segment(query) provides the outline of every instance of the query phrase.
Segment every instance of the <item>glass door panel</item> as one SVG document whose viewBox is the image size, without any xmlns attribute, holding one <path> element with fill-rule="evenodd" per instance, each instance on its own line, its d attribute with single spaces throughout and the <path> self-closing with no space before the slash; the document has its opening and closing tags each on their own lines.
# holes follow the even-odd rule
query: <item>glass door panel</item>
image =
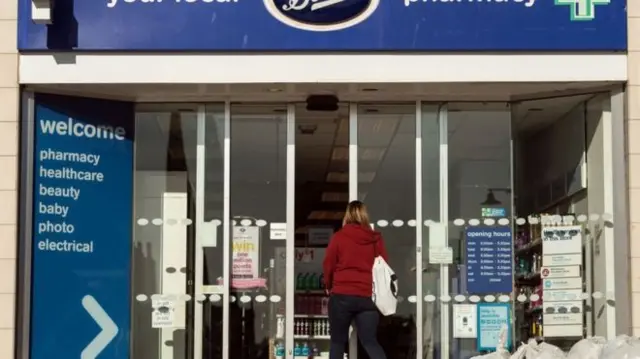
<svg viewBox="0 0 640 359">
<path fill-rule="evenodd" d="M 194 233 L 192 224 L 196 218 L 194 207 L 196 196 L 194 189 L 199 185 L 196 160 L 197 138 L 197 106 L 188 104 L 176 105 L 149 104 L 136 107 L 135 207 L 136 225 L 134 230 L 132 288 L 136 298 L 132 306 L 132 355 L 136 358 L 151 358 L 166 359 L 191 358 L 192 302 L 184 299 L 193 295 L 192 277 L 193 273 L 193 252 Z M 171 313 L 166 319 L 158 320 L 159 313 Z"/>
<path fill-rule="evenodd" d="M 443 295 L 450 299 L 442 304 L 442 314 L 443 318 L 452 318 L 450 300 L 459 297 L 486 309 L 485 305 L 506 306 L 513 287 L 511 266 L 512 260 L 503 256 L 511 256 L 512 240 L 502 240 L 493 233 L 506 233 L 511 236 L 512 229 L 508 222 L 500 221 L 512 217 L 511 114 L 507 103 L 470 103 L 449 104 L 446 124 L 447 162 L 447 201 L 448 245 L 453 249 L 454 262 L 441 276 Z M 475 338 L 463 337 L 457 331 L 454 338 L 453 323 L 446 319 L 447 330 L 442 330 L 442 342 L 448 344 L 447 357 L 464 357 L 473 356 L 484 349 L 477 347 Z M 480 241 L 476 238 L 490 238 L 490 241 Z"/>
<path fill-rule="evenodd" d="M 412 358 L 416 356 L 416 318 L 418 297 L 416 267 L 416 104 L 359 104 L 357 115 L 357 169 L 358 199 L 367 204 L 374 227 L 383 234 L 389 255 L 390 265 L 402 280 L 399 296 L 400 301 L 396 315 L 381 318 L 378 335 L 381 344 L 389 357 L 400 358 Z M 365 351 L 359 346 L 357 358 L 367 358 Z"/>
<path fill-rule="evenodd" d="M 328 298 L 324 290 L 322 264 L 326 248 L 333 233 L 341 228 L 342 220 L 349 198 L 349 134 L 348 107 L 341 104 L 337 111 L 308 111 L 304 104 L 296 105 L 295 174 L 295 261 L 293 273 L 295 281 L 294 318 L 294 356 L 299 357 L 328 357 L 329 343 Z"/>
<path fill-rule="evenodd" d="M 288 121 L 286 105 L 266 105 L 262 106 L 232 105 L 230 111 L 231 144 L 230 177 L 231 246 L 229 255 L 230 273 L 229 289 L 230 293 L 228 332 L 229 336 L 229 359 L 267 359 L 275 356 L 281 358 L 285 356 L 285 316 L 287 312 L 287 262 L 287 179 Z"/>
<path fill-rule="evenodd" d="M 439 359 L 438 350 L 441 346 L 440 329 L 439 281 L 441 268 L 447 264 L 429 263 L 429 253 L 432 247 L 436 250 L 446 245 L 446 238 L 442 221 L 443 203 L 441 187 L 443 183 L 441 176 L 447 172 L 441 170 L 441 164 L 446 165 L 446 141 L 442 149 L 441 137 L 446 136 L 446 127 L 441 127 L 441 122 L 446 114 L 444 106 L 436 104 L 418 104 L 418 111 L 420 111 L 420 117 L 417 123 L 419 143 L 421 147 L 418 151 L 421 155 L 418 174 L 421 190 L 418 221 L 422 224 L 419 236 L 419 244 L 422 249 L 422 265 L 420 279 L 421 293 L 418 298 L 423 301 L 422 310 L 422 334 L 418 345 L 422 345 L 422 352 L 421 357 L 425 359 Z"/>
<path fill-rule="evenodd" d="M 223 298 L 224 291 L 222 280 L 224 276 L 223 266 L 224 250 L 223 226 L 224 210 L 224 164 L 228 154 L 225 145 L 225 139 L 228 135 L 225 130 L 225 104 L 211 104 L 204 107 L 204 113 L 199 113 L 199 129 L 203 134 L 198 138 L 204 152 L 199 152 L 204 170 L 202 177 L 202 204 L 203 208 L 202 221 L 198 223 L 199 238 L 202 254 L 197 261 L 201 267 L 197 277 L 198 282 L 202 284 L 202 294 L 206 296 L 196 308 L 202 311 L 197 316 L 202 318 L 201 323 L 196 322 L 196 326 L 201 325 L 201 331 L 195 331 L 201 341 L 201 358 L 212 359 L 223 359 L 223 333 L 226 328 L 223 324 Z"/>
</svg>

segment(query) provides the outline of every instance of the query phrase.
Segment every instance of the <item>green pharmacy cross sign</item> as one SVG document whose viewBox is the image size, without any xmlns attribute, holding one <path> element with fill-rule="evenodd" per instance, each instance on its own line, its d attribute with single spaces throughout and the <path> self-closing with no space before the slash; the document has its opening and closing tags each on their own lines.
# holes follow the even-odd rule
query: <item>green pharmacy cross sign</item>
<svg viewBox="0 0 640 359">
<path fill-rule="evenodd" d="M 569 6 L 571 11 L 571 21 L 590 21 L 595 19 L 595 10 L 597 5 L 609 5 L 611 0 L 554 0 L 555 5 L 562 5 Z"/>
</svg>

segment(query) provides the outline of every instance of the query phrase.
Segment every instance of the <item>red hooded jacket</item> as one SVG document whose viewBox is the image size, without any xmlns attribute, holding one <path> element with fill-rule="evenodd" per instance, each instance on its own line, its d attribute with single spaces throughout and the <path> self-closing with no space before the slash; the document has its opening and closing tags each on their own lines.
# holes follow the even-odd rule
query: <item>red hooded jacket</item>
<svg viewBox="0 0 640 359">
<path fill-rule="evenodd" d="M 355 224 L 349 224 L 333 235 L 327 248 L 323 263 L 324 279 L 326 287 L 331 293 L 367 297 L 372 295 L 372 270 L 375 256 L 380 254 L 388 263 L 388 255 L 381 234 L 368 227 Z"/>
</svg>

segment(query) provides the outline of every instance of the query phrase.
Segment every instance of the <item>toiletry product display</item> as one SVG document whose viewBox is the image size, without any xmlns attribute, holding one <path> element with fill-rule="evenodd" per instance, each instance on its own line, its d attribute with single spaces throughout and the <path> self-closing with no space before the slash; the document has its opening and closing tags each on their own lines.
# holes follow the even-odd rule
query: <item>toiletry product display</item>
<svg viewBox="0 0 640 359">
<path fill-rule="evenodd" d="M 329 335 L 330 331 L 329 322 L 328 318 L 295 318 L 294 323 L 294 335 L 298 336 L 321 337 L 325 337 Z"/>
<path fill-rule="evenodd" d="M 566 320 L 562 317 L 554 316 L 543 307 L 543 303 L 568 301 L 555 293 L 563 293 L 564 287 L 555 288 L 558 277 L 566 282 L 584 275 L 580 256 L 570 257 L 564 254 L 566 250 L 563 246 L 571 245 L 568 241 L 572 238 L 567 233 L 576 233 L 577 237 L 581 230 L 573 221 L 566 222 L 565 218 L 576 218 L 570 214 L 560 215 L 556 213 L 548 214 L 543 213 L 535 216 L 517 216 L 527 219 L 526 223 L 518 225 L 514 245 L 515 284 L 514 295 L 516 299 L 515 306 L 516 340 L 522 342 L 526 342 L 532 338 L 548 340 L 544 336 L 544 320 L 553 320 L 552 324 L 557 327 L 559 321 Z M 581 300 L 574 300 L 569 303 L 579 308 L 582 304 Z M 574 283 L 571 290 L 584 291 L 585 288 L 576 287 Z M 563 262 L 558 262 L 558 258 L 562 258 Z M 551 338 L 557 338 L 557 333 Z M 574 249 L 572 253 L 579 252 Z M 557 218 L 563 218 L 560 222 Z M 550 292 L 545 294 L 545 290 Z"/>
<path fill-rule="evenodd" d="M 318 349 L 317 344 L 304 341 L 305 342 L 296 341 L 294 345 L 294 349 L 293 354 L 294 358 L 298 359 L 298 358 L 302 359 L 303 358 L 307 359 L 316 358 L 328 358 L 328 352 L 322 352 Z M 279 356 L 275 358 L 280 359 Z"/>
<path fill-rule="evenodd" d="M 321 295 L 316 295 L 296 294 L 294 305 L 294 311 L 296 314 L 315 315 L 328 315 L 328 297 Z"/>
<path fill-rule="evenodd" d="M 301 272 L 296 275 L 296 291 L 315 291 L 324 290 L 324 277 L 321 273 L 309 272 Z"/>
<path fill-rule="evenodd" d="M 285 357 L 285 347 L 283 342 L 278 342 L 275 346 L 275 358 L 280 359 Z"/>
</svg>

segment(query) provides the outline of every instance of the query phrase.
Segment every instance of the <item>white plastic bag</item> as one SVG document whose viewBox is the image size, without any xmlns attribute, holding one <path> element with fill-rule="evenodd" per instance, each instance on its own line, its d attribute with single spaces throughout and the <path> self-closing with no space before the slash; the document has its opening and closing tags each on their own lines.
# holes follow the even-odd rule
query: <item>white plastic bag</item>
<svg viewBox="0 0 640 359">
<path fill-rule="evenodd" d="M 633 338 L 623 335 L 607 342 L 603 349 L 601 354 L 600 359 L 640 359 L 640 342 L 637 338 Z"/>
<path fill-rule="evenodd" d="M 509 359 L 526 359 L 535 357 L 539 353 L 538 348 L 538 344 L 536 340 L 532 338 L 533 339 L 529 339 L 528 343 L 523 343 L 519 346 L 517 350 Z"/>
<path fill-rule="evenodd" d="M 504 324 L 501 328 L 496 349 L 496 352 L 491 353 L 470 358 L 471 359 L 510 359 L 510 352 L 506 349 L 507 337 L 507 326 Z"/>
<path fill-rule="evenodd" d="M 592 337 L 583 339 L 573 345 L 567 356 L 567 359 L 599 359 L 604 346 L 607 342 L 605 338 L 601 337 Z"/>
<path fill-rule="evenodd" d="M 373 282 L 373 288 L 372 299 L 379 310 L 385 317 L 396 313 L 398 289 L 398 281 L 395 273 L 383 258 L 384 257 L 378 255 L 375 259 L 372 270 Z"/>
<path fill-rule="evenodd" d="M 517 349 L 515 353 L 511 355 L 510 359 L 526 359 L 526 353 L 528 349 L 528 344 L 526 344 L 522 343 L 520 347 Z"/>
<path fill-rule="evenodd" d="M 566 355 L 561 349 L 553 345 L 544 342 L 541 343 L 535 348 L 537 353 L 533 353 L 529 356 L 526 356 L 526 359 L 565 359 Z"/>
</svg>

